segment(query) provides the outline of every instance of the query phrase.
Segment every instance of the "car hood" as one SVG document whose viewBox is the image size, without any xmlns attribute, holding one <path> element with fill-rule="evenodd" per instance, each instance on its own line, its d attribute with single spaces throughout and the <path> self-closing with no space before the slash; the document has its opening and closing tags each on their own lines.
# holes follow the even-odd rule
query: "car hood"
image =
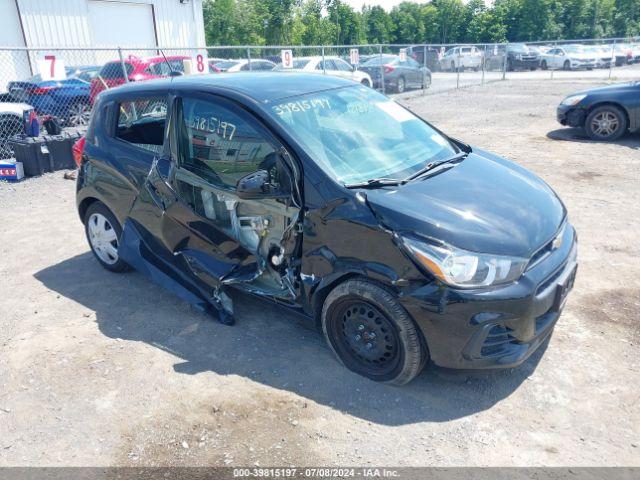
<svg viewBox="0 0 640 480">
<path fill-rule="evenodd" d="M 12 113 L 17 115 L 21 115 L 28 110 L 33 109 L 33 107 L 27 104 L 21 103 L 4 102 L 0 102 L 0 113 Z"/>
<path fill-rule="evenodd" d="M 632 88 L 635 89 L 640 89 L 640 82 L 626 82 L 624 83 L 618 83 L 590 89 L 577 92 L 575 94 L 569 95 L 571 96 L 579 94 L 586 94 L 609 93 L 621 91 L 625 91 Z"/>
<path fill-rule="evenodd" d="M 410 233 L 439 240 L 470 251 L 528 257 L 552 238 L 561 226 L 565 216 L 565 208 L 557 196 L 547 184 L 532 173 L 517 165 L 487 152 L 474 150 L 464 161 L 431 177 L 417 180 L 401 186 L 366 191 L 368 203 L 383 225 L 400 234 Z"/>
</svg>

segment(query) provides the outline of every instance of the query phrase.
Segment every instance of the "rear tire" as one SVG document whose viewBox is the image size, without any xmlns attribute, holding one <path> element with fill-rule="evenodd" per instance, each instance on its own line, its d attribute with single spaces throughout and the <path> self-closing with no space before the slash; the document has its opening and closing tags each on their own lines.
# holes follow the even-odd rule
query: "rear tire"
<svg viewBox="0 0 640 480">
<path fill-rule="evenodd" d="M 429 358 L 428 350 L 417 327 L 392 292 L 370 281 L 363 279 L 353 279 L 338 285 L 327 297 L 323 306 L 321 318 L 322 328 L 326 341 L 341 363 L 354 372 L 375 381 L 396 385 L 406 384 L 418 375 Z"/>
<path fill-rule="evenodd" d="M 117 273 L 121 273 L 130 270 L 130 267 L 119 257 L 118 252 L 119 242 L 122 235 L 122 228 L 113 214 L 102 202 L 94 202 L 88 208 L 86 212 L 84 221 L 85 225 L 85 232 L 93 254 L 100 264 L 107 270 Z"/>
<path fill-rule="evenodd" d="M 397 93 L 404 93 L 404 92 L 406 88 L 406 82 L 404 78 L 405 77 L 400 77 L 397 82 L 397 86 L 396 87 Z"/>
</svg>

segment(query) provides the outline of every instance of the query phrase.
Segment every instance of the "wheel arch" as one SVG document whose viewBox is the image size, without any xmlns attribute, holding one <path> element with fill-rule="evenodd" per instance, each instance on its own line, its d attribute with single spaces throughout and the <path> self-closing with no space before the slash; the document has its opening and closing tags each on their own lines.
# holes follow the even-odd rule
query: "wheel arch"
<svg viewBox="0 0 640 480">
<path fill-rule="evenodd" d="M 602 101 L 596 102 L 588 106 L 585 113 L 584 120 L 586 127 L 586 121 L 589 115 L 597 108 L 605 106 L 612 106 L 617 108 L 621 110 L 625 116 L 627 121 L 628 129 L 633 130 L 639 126 L 633 121 L 629 112 L 625 106 L 621 104 L 614 101 L 608 100 L 604 100 Z"/>
<path fill-rule="evenodd" d="M 78 205 L 78 211 L 80 218 L 80 219 L 83 223 L 85 218 L 87 211 L 91 205 L 97 202 L 101 202 L 102 203 L 98 198 L 92 197 L 91 196 L 83 199 Z"/>
</svg>

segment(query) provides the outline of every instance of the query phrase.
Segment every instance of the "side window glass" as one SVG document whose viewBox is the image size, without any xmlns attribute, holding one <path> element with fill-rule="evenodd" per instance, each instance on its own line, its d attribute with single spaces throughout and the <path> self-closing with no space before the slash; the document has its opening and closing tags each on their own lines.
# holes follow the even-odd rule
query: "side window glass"
<svg viewBox="0 0 640 480">
<path fill-rule="evenodd" d="M 171 60 L 170 62 L 172 70 L 178 72 L 184 72 L 184 61 L 180 59 L 176 59 L 178 60 Z"/>
<path fill-rule="evenodd" d="M 122 102 L 118 104 L 118 118 L 115 137 L 121 140 L 156 154 L 162 153 L 164 138 L 165 125 L 167 113 L 167 103 L 165 98 L 148 98 Z"/>
<path fill-rule="evenodd" d="M 182 117 L 178 126 L 180 147 L 179 162 L 180 166 L 215 186 L 231 189 L 235 189 L 238 180 L 248 174 L 260 170 L 266 170 L 271 172 L 276 163 L 276 150 L 261 131 L 260 127 L 244 115 L 236 112 L 230 108 L 214 101 L 189 98 L 184 98 L 182 102 Z M 271 184 L 278 184 L 278 179 L 272 177 Z"/>
<path fill-rule="evenodd" d="M 345 62 L 342 60 L 334 60 L 335 63 L 338 69 L 342 71 L 352 71 L 351 67 Z"/>
</svg>

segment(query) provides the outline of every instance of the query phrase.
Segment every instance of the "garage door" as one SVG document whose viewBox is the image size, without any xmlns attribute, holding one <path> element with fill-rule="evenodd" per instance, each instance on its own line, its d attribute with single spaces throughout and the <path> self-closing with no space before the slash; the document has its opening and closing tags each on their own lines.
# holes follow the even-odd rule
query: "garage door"
<svg viewBox="0 0 640 480">
<path fill-rule="evenodd" d="M 113 1 L 89 0 L 89 23 L 94 45 L 102 47 L 120 46 L 125 47 L 157 47 L 152 6 L 148 4 L 130 3 Z"/>
</svg>

